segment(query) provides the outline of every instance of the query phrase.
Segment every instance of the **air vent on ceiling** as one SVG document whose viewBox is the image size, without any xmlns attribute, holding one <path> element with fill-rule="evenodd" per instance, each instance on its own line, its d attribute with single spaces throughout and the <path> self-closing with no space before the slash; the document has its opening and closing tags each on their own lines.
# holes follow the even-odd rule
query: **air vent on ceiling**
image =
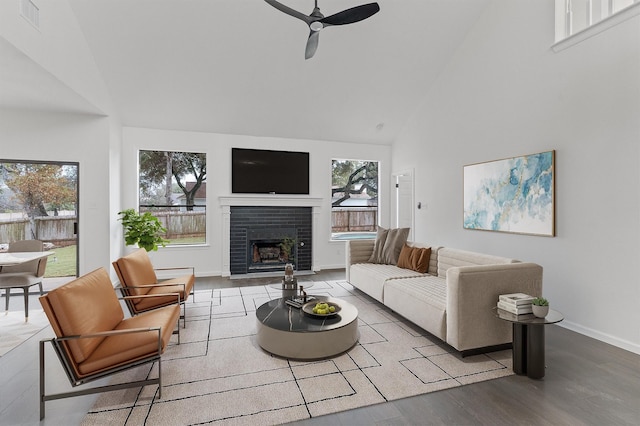
<svg viewBox="0 0 640 426">
<path fill-rule="evenodd" d="M 34 4 L 32 0 L 20 0 L 20 13 L 22 17 L 23 17 L 35 27 L 39 29 L 39 9 L 36 4 Z"/>
</svg>

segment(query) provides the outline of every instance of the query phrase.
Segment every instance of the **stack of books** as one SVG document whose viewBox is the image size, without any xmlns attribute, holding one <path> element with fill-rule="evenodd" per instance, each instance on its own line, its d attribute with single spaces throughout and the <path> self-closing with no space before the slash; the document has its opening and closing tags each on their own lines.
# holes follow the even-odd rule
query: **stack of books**
<svg viewBox="0 0 640 426">
<path fill-rule="evenodd" d="M 508 294 L 500 295 L 497 306 L 499 310 L 500 309 L 511 313 L 516 315 L 527 314 L 532 313 L 532 302 L 535 297 L 522 293 L 512 293 Z"/>
</svg>

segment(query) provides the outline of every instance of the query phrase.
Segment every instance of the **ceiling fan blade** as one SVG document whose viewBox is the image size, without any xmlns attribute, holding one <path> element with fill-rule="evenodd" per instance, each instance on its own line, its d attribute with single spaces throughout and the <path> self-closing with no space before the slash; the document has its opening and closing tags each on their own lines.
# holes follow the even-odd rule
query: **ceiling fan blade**
<svg viewBox="0 0 640 426">
<path fill-rule="evenodd" d="M 330 25 L 343 25 L 358 22 L 368 18 L 378 12 L 381 9 L 377 3 L 368 4 L 357 6 L 337 13 L 324 18 L 320 20 L 325 26 Z"/>
<path fill-rule="evenodd" d="M 319 36 L 319 32 L 317 31 L 311 31 L 306 45 L 305 54 L 305 59 L 309 59 L 314 56 L 318 46 Z"/>
<path fill-rule="evenodd" d="M 280 3 L 274 0 L 264 0 L 269 4 L 275 8 L 289 15 L 297 18 L 303 21 L 309 25 L 311 21 L 310 17 L 302 13 Z"/>
</svg>

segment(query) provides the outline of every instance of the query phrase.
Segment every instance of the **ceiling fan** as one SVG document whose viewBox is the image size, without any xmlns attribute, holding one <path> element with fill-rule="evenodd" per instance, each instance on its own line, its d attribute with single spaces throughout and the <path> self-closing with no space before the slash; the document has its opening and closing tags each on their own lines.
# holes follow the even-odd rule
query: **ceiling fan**
<svg viewBox="0 0 640 426">
<path fill-rule="evenodd" d="M 274 0 L 264 0 L 275 8 L 287 14 L 297 18 L 303 21 L 309 26 L 310 32 L 307 42 L 305 52 L 305 59 L 313 58 L 318 46 L 319 34 L 320 30 L 328 26 L 349 24 L 361 21 L 368 18 L 380 10 L 378 3 L 370 3 L 350 8 L 326 17 L 321 13 L 316 0 L 314 9 L 310 15 L 306 15 L 280 3 Z"/>
</svg>

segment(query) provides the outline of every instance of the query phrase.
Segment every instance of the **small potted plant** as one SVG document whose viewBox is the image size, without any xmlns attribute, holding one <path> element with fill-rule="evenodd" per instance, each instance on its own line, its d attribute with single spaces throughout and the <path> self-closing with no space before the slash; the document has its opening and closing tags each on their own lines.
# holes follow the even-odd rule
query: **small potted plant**
<svg viewBox="0 0 640 426">
<path fill-rule="evenodd" d="M 537 297 L 532 300 L 532 310 L 535 317 L 544 318 L 548 314 L 549 308 L 549 304 L 548 300 L 543 297 Z"/>
<path fill-rule="evenodd" d="M 118 219 L 123 223 L 125 234 L 124 234 L 126 245 L 137 245 L 147 251 L 157 251 L 159 246 L 164 247 L 169 241 L 164 239 L 162 236 L 166 231 L 159 219 L 148 212 L 141 214 L 137 213 L 134 209 L 128 209 L 117 213 L 122 216 Z"/>
</svg>

